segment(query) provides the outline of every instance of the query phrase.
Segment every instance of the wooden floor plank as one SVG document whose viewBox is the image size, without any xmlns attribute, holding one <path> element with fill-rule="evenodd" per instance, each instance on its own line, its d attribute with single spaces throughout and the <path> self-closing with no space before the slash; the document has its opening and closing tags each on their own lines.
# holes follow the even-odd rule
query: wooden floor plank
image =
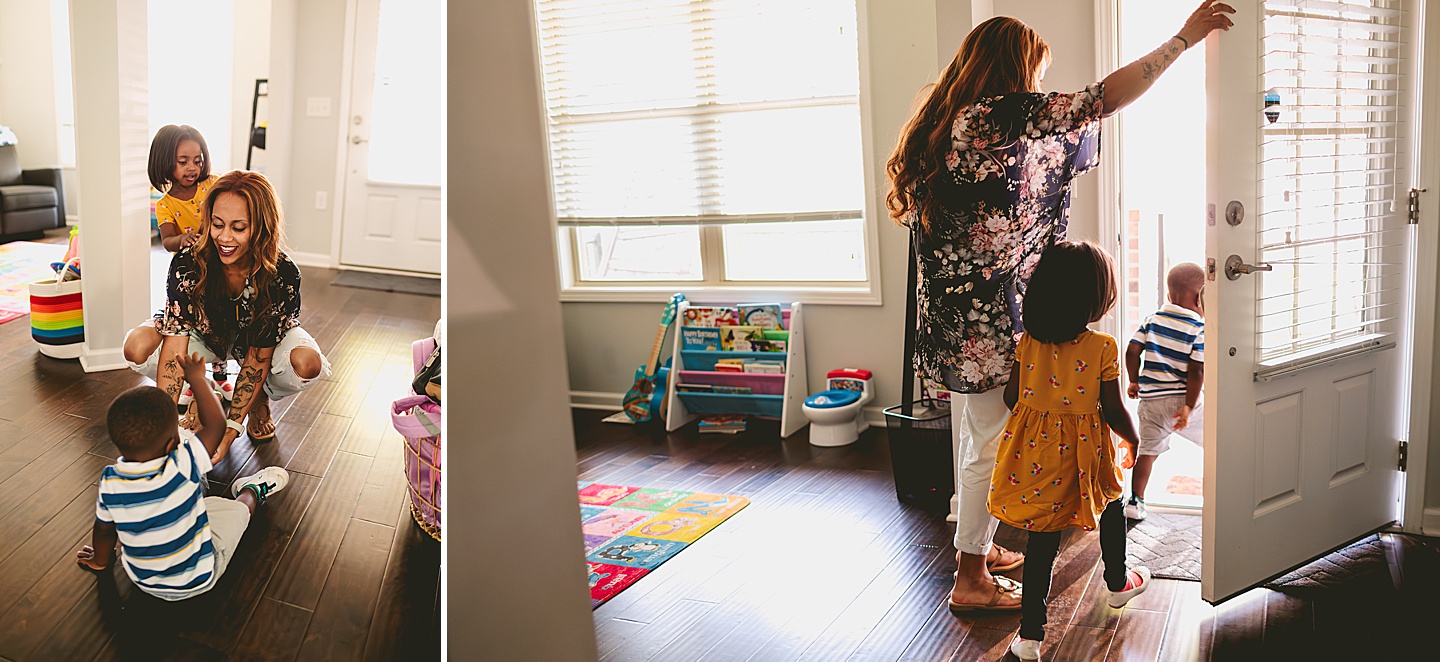
<svg viewBox="0 0 1440 662">
<path fill-rule="evenodd" d="M 415 659 L 437 659 L 440 654 L 440 639 L 431 636 L 431 632 L 439 625 L 430 603 L 434 598 L 435 587 L 440 575 L 441 544 L 411 522 L 403 522 L 396 530 L 387 561 L 385 575 L 364 651 L 363 660 L 376 662 L 400 659 L 411 656 Z"/>
<path fill-rule="evenodd" d="M 395 532 L 394 528 L 356 519 L 351 519 L 313 613 L 300 650 L 300 659 L 354 660 L 363 657 L 368 630 L 376 608 L 387 561 Z"/>
<path fill-rule="evenodd" d="M 83 538 L 73 537 L 67 553 L 52 557 L 52 562 L 44 573 L 0 618 L 7 626 L 0 630 L 0 654 L 18 660 L 30 659 L 33 652 L 64 616 L 72 610 L 80 599 L 93 589 L 95 582 L 94 573 L 79 567 L 73 559 L 81 546 L 90 542 L 90 537 L 87 533 Z"/>
<path fill-rule="evenodd" d="M 313 476 L 324 476 L 334 457 L 346 431 L 354 421 L 349 418 L 321 413 L 307 433 L 299 448 L 284 467 L 291 473 L 303 473 Z"/>
<path fill-rule="evenodd" d="M 238 660 L 254 660 L 270 662 L 281 662 L 298 659 L 305 633 L 311 621 L 312 613 L 308 610 L 268 598 L 262 598 L 251 619 L 252 627 L 248 628 L 235 648 L 232 657 Z"/>
<path fill-rule="evenodd" d="M 1120 618 L 1105 662 L 1149 662 L 1159 659 L 1161 644 L 1166 635 L 1168 613 L 1131 609 L 1128 604 Z"/>
<path fill-rule="evenodd" d="M 408 502 L 408 484 L 405 469 L 406 440 L 392 429 L 380 437 L 384 441 L 374 452 L 374 458 L 357 501 L 354 517 L 372 522 L 393 526 L 400 526 L 395 515 L 397 505 Z M 409 519 L 409 515 L 402 515 L 403 519 Z"/>
<path fill-rule="evenodd" d="M 348 453 L 338 452 L 267 588 L 264 596 L 313 611 L 348 524 L 372 458 Z"/>
</svg>

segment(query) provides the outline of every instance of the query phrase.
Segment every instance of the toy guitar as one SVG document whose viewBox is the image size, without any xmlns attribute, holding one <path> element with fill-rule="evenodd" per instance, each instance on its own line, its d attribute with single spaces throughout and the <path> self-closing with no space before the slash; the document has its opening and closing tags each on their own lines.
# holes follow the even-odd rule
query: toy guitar
<svg viewBox="0 0 1440 662">
<path fill-rule="evenodd" d="M 623 409 L 631 419 L 637 422 L 644 422 L 651 418 L 651 394 L 655 391 L 654 376 L 658 368 L 658 360 L 665 336 L 676 315 L 679 303 L 685 300 L 683 293 L 677 293 L 672 296 L 663 313 L 657 333 L 648 361 L 635 370 L 635 382 L 623 398 Z"/>
</svg>

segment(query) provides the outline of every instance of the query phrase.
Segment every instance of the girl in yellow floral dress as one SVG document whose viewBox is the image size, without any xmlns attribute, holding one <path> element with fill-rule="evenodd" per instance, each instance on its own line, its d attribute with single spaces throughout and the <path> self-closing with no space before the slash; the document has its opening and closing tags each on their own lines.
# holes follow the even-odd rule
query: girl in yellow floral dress
<svg viewBox="0 0 1440 662">
<path fill-rule="evenodd" d="M 1099 529 L 1110 605 L 1117 608 L 1149 587 L 1150 575 L 1147 568 L 1125 569 L 1125 525 L 1120 468 L 1133 465 L 1138 438 L 1129 412 L 1123 406 L 1119 384 L 1118 345 L 1113 337 L 1088 329 L 1114 307 L 1117 295 L 1111 259 L 1099 247 L 1087 242 L 1060 242 L 1046 249 L 1033 272 L 1023 301 L 1022 318 L 1025 331 L 1018 342 L 1015 362 L 1003 396 L 1012 411 L 1001 440 L 990 488 L 988 510 L 1000 520 L 1029 531 L 1023 586 L 1020 638 L 1011 648 L 1035 654 L 1043 637 L 1052 568 L 1064 528 Z M 1117 462 L 1111 429 L 1122 438 L 1123 457 Z"/>
</svg>

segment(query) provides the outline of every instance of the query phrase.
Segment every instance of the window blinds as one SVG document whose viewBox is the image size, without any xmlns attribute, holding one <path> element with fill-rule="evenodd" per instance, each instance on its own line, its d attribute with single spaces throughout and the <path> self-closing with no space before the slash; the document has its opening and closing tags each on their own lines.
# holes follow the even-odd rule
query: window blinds
<svg viewBox="0 0 1440 662">
<path fill-rule="evenodd" d="M 557 215 L 562 225 L 727 223 L 859 219 L 864 202 L 858 83 L 858 51 L 854 0 L 538 0 L 537 15 Z"/>
<path fill-rule="evenodd" d="M 1402 12 L 1399 0 L 1292 0 L 1264 2 L 1263 86 L 1280 97 L 1278 121 L 1256 118 L 1263 126 L 1260 160 L 1259 259 L 1275 269 L 1262 275 L 1257 324 L 1259 361 L 1273 361 L 1351 339 L 1381 334 L 1401 311 L 1400 288 L 1405 236 L 1400 119 L 1402 108 Z"/>
</svg>

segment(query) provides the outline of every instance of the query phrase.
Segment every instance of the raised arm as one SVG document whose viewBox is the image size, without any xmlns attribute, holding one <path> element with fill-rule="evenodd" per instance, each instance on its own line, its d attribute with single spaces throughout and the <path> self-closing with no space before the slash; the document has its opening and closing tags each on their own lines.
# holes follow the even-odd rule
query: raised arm
<svg viewBox="0 0 1440 662">
<path fill-rule="evenodd" d="M 1234 24 L 1226 14 L 1234 14 L 1234 8 L 1226 4 L 1212 0 L 1204 0 L 1198 9 L 1189 16 L 1179 32 L 1149 54 L 1115 71 L 1104 79 L 1105 88 L 1103 116 L 1111 116 L 1143 95 L 1184 51 L 1197 44 L 1215 29 L 1227 30 Z"/>
<path fill-rule="evenodd" d="M 184 389 L 184 380 L 183 371 L 179 362 L 179 357 L 187 353 L 190 338 L 188 335 L 176 336 L 165 335 L 162 339 L 158 361 L 156 381 L 156 386 L 170 396 L 172 400 L 177 402 Z"/>
<path fill-rule="evenodd" d="M 223 458 L 232 442 L 239 436 L 240 427 L 256 402 L 256 398 L 266 397 L 263 391 L 263 386 L 270 372 L 274 347 L 249 349 L 240 367 L 229 412 L 228 419 L 234 425 L 227 425 L 219 446 L 212 456 L 212 462 L 217 463 Z"/>
<path fill-rule="evenodd" d="M 224 435 L 227 430 L 226 419 L 216 394 L 210 388 L 196 388 L 192 406 L 197 407 L 199 426 L 194 432 L 206 449 L 213 457 L 219 448 Z M 204 384 L 206 364 L 199 354 L 191 354 L 187 352 L 178 356 L 178 362 L 187 380 L 193 384 Z"/>
</svg>

